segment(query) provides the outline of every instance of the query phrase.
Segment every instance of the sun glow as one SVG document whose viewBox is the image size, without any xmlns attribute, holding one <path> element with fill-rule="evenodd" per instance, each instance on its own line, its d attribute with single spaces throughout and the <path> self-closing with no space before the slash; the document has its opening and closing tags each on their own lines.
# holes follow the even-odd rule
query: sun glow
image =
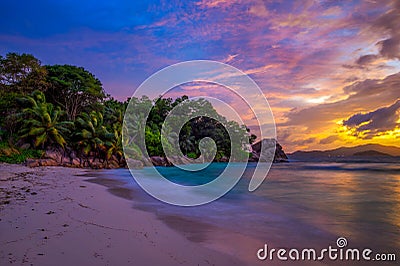
<svg viewBox="0 0 400 266">
<path fill-rule="evenodd" d="M 383 132 L 378 132 L 374 134 L 369 130 L 359 131 L 355 128 L 348 127 L 343 125 L 344 124 L 340 121 L 336 123 L 338 126 L 337 132 L 340 139 L 344 140 L 348 143 L 357 144 L 377 143 L 378 142 L 384 145 L 388 145 L 399 146 L 400 134 L 400 127 L 397 127 L 392 130 L 388 130 Z M 362 124 L 367 124 L 366 122 Z"/>
<path fill-rule="evenodd" d="M 325 102 L 326 100 L 330 98 L 330 96 L 321 96 L 323 97 L 313 98 L 307 99 L 308 104 L 309 103 L 320 104 Z"/>
</svg>

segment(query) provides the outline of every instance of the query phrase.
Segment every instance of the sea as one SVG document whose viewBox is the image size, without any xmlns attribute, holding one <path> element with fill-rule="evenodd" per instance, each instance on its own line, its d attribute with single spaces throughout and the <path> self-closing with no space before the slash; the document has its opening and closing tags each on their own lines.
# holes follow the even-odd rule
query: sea
<svg viewBox="0 0 400 266">
<path fill-rule="evenodd" d="M 200 242 L 211 247 L 227 247 L 222 251 L 234 253 L 244 249 L 255 257 L 258 247 L 265 243 L 272 247 L 295 248 L 310 248 L 321 249 L 330 246 L 337 247 L 337 238 L 345 238 L 347 248 L 371 249 L 375 253 L 395 253 L 398 263 L 400 259 L 400 163 L 356 163 L 291 162 L 274 164 L 260 187 L 251 193 L 248 189 L 249 181 L 257 163 L 248 163 L 244 175 L 233 189 L 216 201 L 201 206 L 191 207 L 180 207 L 164 203 L 150 196 L 137 184 L 132 176 L 136 174 L 146 175 L 146 169 L 130 171 L 126 169 L 107 170 L 98 173 L 96 179 L 107 179 L 118 180 L 117 185 L 109 185 L 109 191 L 114 192 L 124 188 L 131 194 L 132 207 L 154 213 L 157 217 L 175 230 L 180 231 L 192 241 Z M 173 182 L 186 185 L 196 185 L 206 183 L 219 175 L 226 168 L 226 163 L 212 163 L 208 168 L 198 172 L 187 172 L 175 167 L 156 167 L 161 174 Z M 164 193 L 174 193 L 174 191 L 167 191 Z"/>
</svg>

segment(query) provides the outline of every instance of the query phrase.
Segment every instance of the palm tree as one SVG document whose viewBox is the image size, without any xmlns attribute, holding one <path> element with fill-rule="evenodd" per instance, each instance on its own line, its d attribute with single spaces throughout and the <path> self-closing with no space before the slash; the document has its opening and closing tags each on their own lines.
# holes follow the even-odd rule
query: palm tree
<svg viewBox="0 0 400 266">
<path fill-rule="evenodd" d="M 113 136 L 111 140 L 105 142 L 106 148 L 105 159 L 108 161 L 114 154 L 117 158 L 119 163 L 120 163 L 123 157 L 122 138 L 122 125 L 124 117 L 124 111 L 125 107 L 121 104 L 115 103 L 114 106 L 105 108 L 105 119 L 104 123 L 109 130 L 113 132 Z"/>
<path fill-rule="evenodd" d="M 137 145 L 140 149 L 141 151 L 145 150 L 145 146 L 143 145 L 145 137 L 145 132 L 146 120 L 144 119 L 144 115 L 141 113 L 135 114 L 137 113 L 126 113 L 125 115 L 124 128 L 125 126 L 124 131 L 127 135 L 127 139 L 128 141 L 127 145 L 131 145 L 133 143 Z"/>
<path fill-rule="evenodd" d="M 120 163 L 123 157 L 122 137 L 121 133 L 123 133 L 119 130 L 114 130 L 114 135 L 111 141 L 108 141 L 104 144 L 106 144 L 106 158 L 107 162 L 114 154 L 118 160 L 119 164 Z"/>
<path fill-rule="evenodd" d="M 21 139 L 29 140 L 33 142 L 34 147 L 42 147 L 43 149 L 49 145 L 59 145 L 64 149 L 66 142 L 65 137 L 69 132 L 69 127 L 73 124 L 68 121 L 60 121 L 61 117 L 63 113 L 59 107 L 54 107 L 51 103 L 47 103 L 44 94 L 39 91 L 34 91 L 31 95 L 20 99 L 23 102 L 27 103 L 29 107 L 25 108 L 21 113 L 22 121 L 22 125 L 19 134 Z"/>
<path fill-rule="evenodd" d="M 125 107 L 121 104 L 116 103 L 112 106 L 106 106 L 104 112 L 104 123 L 107 127 L 108 128 L 114 130 L 121 130 L 124 117 L 124 115 Z"/>
<path fill-rule="evenodd" d="M 195 152 L 195 140 L 196 142 L 195 136 L 186 136 L 182 138 L 179 143 L 181 148 L 184 152 L 186 155 L 191 152 Z"/>
<path fill-rule="evenodd" d="M 75 121 L 76 132 L 74 135 L 78 149 L 87 157 L 89 164 L 89 156 L 93 155 L 93 161 L 101 155 L 105 153 L 107 149 L 106 148 L 110 143 L 114 136 L 114 134 L 109 132 L 106 128 L 103 123 L 103 115 L 99 112 L 93 111 L 90 113 L 81 113 L 79 117 Z"/>
</svg>

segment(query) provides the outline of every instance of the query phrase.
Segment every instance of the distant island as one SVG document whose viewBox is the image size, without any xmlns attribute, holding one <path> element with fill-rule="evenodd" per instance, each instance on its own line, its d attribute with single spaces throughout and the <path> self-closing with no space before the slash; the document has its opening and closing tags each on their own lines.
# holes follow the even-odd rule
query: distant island
<svg viewBox="0 0 400 266">
<path fill-rule="evenodd" d="M 340 162 L 400 162 L 400 148 L 393 146 L 386 146 L 378 144 L 367 144 L 363 145 L 350 147 L 341 147 L 336 149 L 321 151 L 322 150 L 306 151 L 298 151 L 288 154 L 289 160 L 294 161 L 317 161 Z"/>
</svg>

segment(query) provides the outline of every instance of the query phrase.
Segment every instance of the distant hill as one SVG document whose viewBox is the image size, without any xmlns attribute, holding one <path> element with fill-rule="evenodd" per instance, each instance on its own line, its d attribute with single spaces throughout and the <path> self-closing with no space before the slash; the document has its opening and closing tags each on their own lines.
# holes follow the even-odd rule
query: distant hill
<svg viewBox="0 0 400 266">
<path fill-rule="evenodd" d="M 336 149 L 321 151 L 322 150 L 306 151 L 297 151 L 288 155 L 290 160 L 307 161 L 346 161 L 350 160 L 361 161 L 400 161 L 400 148 L 392 146 L 386 146 L 378 144 L 368 144 L 364 145 L 350 147 L 341 147 Z"/>
<path fill-rule="evenodd" d="M 393 157 L 393 156 L 388 154 L 373 150 L 369 150 L 367 151 L 357 152 L 352 155 L 354 156 L 358 156 L 375 157 Z"/>
</svg>

